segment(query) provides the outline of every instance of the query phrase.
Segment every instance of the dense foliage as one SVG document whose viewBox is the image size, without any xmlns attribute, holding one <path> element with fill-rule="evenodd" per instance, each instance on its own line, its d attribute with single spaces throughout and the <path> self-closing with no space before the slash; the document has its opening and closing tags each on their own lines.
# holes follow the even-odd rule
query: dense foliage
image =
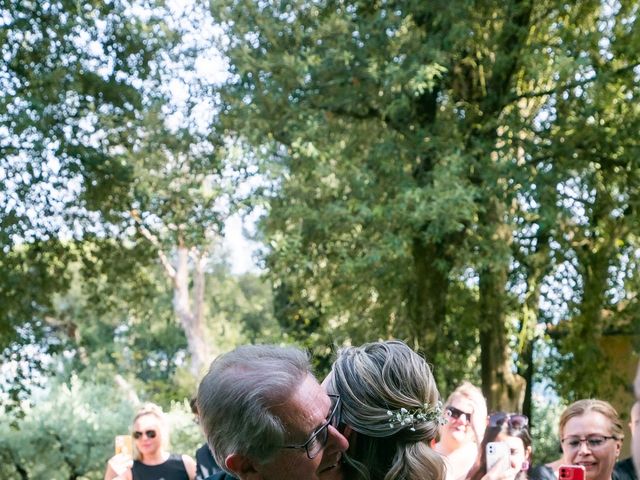
<svg viewBox="0 0 640 480">
<path fill-rule="evenodd" d="M 630 333 L 630 318 L 635 318 L 638 244 L 634 228 L 637 222 L 638 142 L 638 23 L 636 2 L 579 1 L 433 2 L 340 1 L 336 2 L 226 0 L 212 3 L 212 11 L 225 30 L 223 47 L 230 60 L 232 77 L 222 92 L 225 124 L 264 152 L 264 173 L 274 178 L 268 212 L 262 224 L 268 250 L 265 257 L 276 292 L 276 315 L 299 340 L 319 344 L 394 336 L 407 339 L 437 365 L 438 377 L 448 388 L 479 366 L 485 394 L 494 408 L 519 409 L 533 379 L 534 339 L 557 338 L 555 354 L 566 365 L 557 378 L 564 393 L 579 396 L 600 394 L 598 380 L 585 381 L 585 373 L 605 361 L 597 343 L 612 328 Z"/>
<path fill-rule="evenodd" d="M 10 412 L 2 411 L 0 417 L 0 477 L 7 479 L 47 478 L 52 480 L 83 479 L 103 479 L 107 459 L 113 455 L 115 435 L 127 434 L 130 430 L 130 423 L 137 406 L 121 391 L 107 382 L 97 385 L 74 376 L 68 383 L 51 382 L 46 389 L 36 392 L 32 406 L 26 408 L 22 417 L 17 417 Z M 194 455 L 196 448 L 202 443 L 202 435 L 187 404 L 174 404 L 166 413 L 172 431 L 171 442 L 172 451 Z"/>
<path fill-rule="evenodd" d="M 613 334 L 626 338 L 638 333 L 639 232 L 640 33 L 637 2 L 533 0 L 427 2 L 218 0 L 210 4 L 148 0 L 2 1 L 0 7 L 0 349 L 2 356 L 0 395 L 5 410 L 0 427 L 0 477 L 39 478 L 41 467 L 23 455 L 56 438 L 45 462 L 63 477 L 99 478 L 114 433 L 122 429 L 131 407 L 110 385 L 119 374 L 141 396 L 165 405 L 192 395 L 198 373 L 212 356 L 239 343 L 273 341 L 308 346 L 322 376 L 340 345 L 393 337 L 405 339 L 431 361 L 444 396 L 464 378 L 482 385 L 492 409 L 532 412 L 542 459 L 554 456 L 551 426 L 558 411 L 531 395 L 534 382 L 554 386 L 562 399 L 608 395 L 625 384 L 625 371 L 614 370 L 603 346 Z M 243 208 L 264 208 L 256 239 L 261 241 L 265 276 L 232 274 L 221 242 L 228 219 Z M 57 416 L 50 414 L 56 403 L 74 405 Z M 220 77 L 211 66 L 219 59 L 229 72 Z M 100 384 L 92 393 L 82 381 L 88 375 Z M 226 56 L 223 62 L 212 51 L 213 46 Z"/>
</svg>

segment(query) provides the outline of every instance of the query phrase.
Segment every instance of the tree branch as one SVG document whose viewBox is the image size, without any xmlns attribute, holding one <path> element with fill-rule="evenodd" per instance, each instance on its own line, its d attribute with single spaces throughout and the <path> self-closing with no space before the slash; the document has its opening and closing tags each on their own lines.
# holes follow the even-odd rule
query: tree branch
<svg viewBox="0 0 640 480">
<path fill-rule="evenodd" d="M 131 215 L 135 222 L 141 235 L 149 241 L 157 250 L 160 261 L 166 273 L 171 280 L 175 288 L 176 282 L 176 271 L 169 260 L 167 256 L 162 249 L 159 239 L 144 226 L 137 211 L 131 211 Z"/>
<path fill-rule="evenodd" d="M 513 102 L 521 99 L 541 97 L 583 86 L 595 81 L 599 77 L 595 75 L 592 77 L 577 81 L 569 82 L 561 86 L 541 91 L 536 91 L 524 93 L 520 95 L 513 95 L 508 102 Z M 640 62 L 634 64 L 625 66 L 611 72 L 610 74 L 614 77 L 634 69 L 640 65 Z"/>
</svg>

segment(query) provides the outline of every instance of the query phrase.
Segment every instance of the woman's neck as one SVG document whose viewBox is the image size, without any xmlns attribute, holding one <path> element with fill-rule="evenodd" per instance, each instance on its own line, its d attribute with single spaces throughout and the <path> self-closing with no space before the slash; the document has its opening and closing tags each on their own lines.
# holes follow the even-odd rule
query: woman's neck
<svg viewBox="0 0 640 480">
<path fill-rule="evenodd" d="M 147 465 L 157 465 L 163 463 L 168 460 L 170 454 L 161 449 L 160 449 L 155 452 L 147 454 L 142 456 L 141 462 Z"/>
<path fill-rule="evenodd" d="M 437 443 L 435 450 L 439 453 L 445 455 L 449 455 L 454 452 L 460 449 L 466 449 L 465 450 L 472 448 L 471 445 L 475 445 L 475 443 L 471 442 L 460 443 L 454 439 L 444 437 L 446 438 L 441 438 L 440 442 Z"/>
</svg>

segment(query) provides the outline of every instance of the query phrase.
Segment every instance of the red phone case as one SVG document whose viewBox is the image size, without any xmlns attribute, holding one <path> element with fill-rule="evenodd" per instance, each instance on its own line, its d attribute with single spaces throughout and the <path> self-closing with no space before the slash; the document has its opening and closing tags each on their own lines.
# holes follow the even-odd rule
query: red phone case
<svg viewBox="0 0 640 480">
<path fill-rule="evenodd" d="M 559 480 L 585 480 L 586 474 L 585 468 L 580 465 L 561 465 L 559 468 Z"/>
</svg>

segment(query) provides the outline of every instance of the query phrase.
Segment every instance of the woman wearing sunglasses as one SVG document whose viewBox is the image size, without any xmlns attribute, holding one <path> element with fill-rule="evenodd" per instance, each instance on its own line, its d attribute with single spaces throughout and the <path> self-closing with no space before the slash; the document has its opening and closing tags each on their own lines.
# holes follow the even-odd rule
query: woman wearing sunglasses
<svg viewBox="0 0 640 480">
<path fill-rule="evenodd" d="M 164 415 L 160 407 L 154 404 L 148 403 L 143 406 L 134 417 L 132 429 L 133 445 L 133 460 L 122 453 L 111 458 L 108 463 L 104 478 L 106 480 L 194 480 L 196 476 L 196 465 L 194 460 L 187 455 L 177 455 L 168 453 L 169 434 Z"/>
<path fill-rule="evenodd" d="M 592 399 L 575 401 L 565 409 L 560 418 L 559 426 L 561 445 L 563 454 L 562 459 L 563 464 L 572 465 L 581 465 L 586 469 L 586 480 L 611 480 L 614 466 L 619 455 L 624 436 L 621 422 L 616 410 L 606 401 Z"/>
<path fill-rule="evenodd" d="M 468 474 L 467 480 L 526 480 L 531 459 L 532 449 L 531 445 L 532 441 L 528 429 L 528 418 L 521 414 L 509 414 L 502 412 L 490 414 L 488 424 L 478 454 L 475 465 Z M 487 447 L 490 442 L 501 442 L 506 444 L 509 455 L 497 461 L 491 468 L 487 469 Z"/>
<path fill-rule="evenodd" d="M 487 409 L 486 402 L 480 389 L 468 382 L 464 382 L 452 392 L 445 404 L 444 411 L 447 422 L 440 429 L 440 440 L 435 446 L 435 450 L 445 457 L 447 468 L 447 480 L 464 480 L 475 461 L 478 451 L 478 446 L 483 437 L 486 425 Z"/>
<path fill-rule="evenodd" d="M 360 347 L 348 347 L 340 351 L 330 373 L 323 383 L 329 394 L 339 395 L 342 404 L 339 429 L 348 438 L 350 447 L 345 455 L 344 478 L 350 480 L 444 480 L 444 464 L 442 458 L 430 448 L 443 418 L 439 403 L 439 394 L 429 366 L 424 359 L 401 341 L 386 341 L 366 344 Z"/>
</svg>

